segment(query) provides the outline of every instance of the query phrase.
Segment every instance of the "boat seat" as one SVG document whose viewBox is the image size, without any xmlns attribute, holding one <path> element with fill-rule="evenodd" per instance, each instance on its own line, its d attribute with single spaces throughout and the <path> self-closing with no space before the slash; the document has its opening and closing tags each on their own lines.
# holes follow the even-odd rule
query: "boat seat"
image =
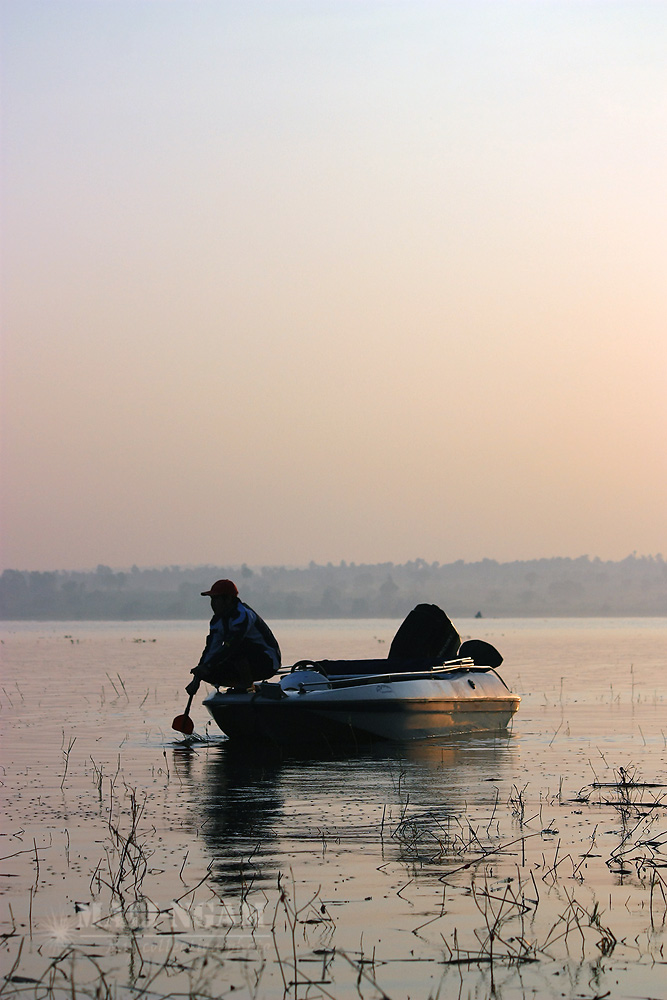
<svg viewBox="0 0 667 1000">
<path fill-rule="evenodd" d="M 420 657 L 406 660 L 396 659 L 328 660 L 315 661 L 314 667 L 329 676 L 402 673 L 407 672 L 419 672 L 430 670 L 432 666 L 436 665 L 432 659 Z"/>
</svg>

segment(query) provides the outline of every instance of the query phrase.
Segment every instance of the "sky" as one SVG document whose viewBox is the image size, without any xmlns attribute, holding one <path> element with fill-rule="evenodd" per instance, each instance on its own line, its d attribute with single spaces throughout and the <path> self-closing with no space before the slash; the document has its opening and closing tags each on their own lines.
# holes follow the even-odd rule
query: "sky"
<svg viewBox="0 0 667 1000">
<path fill-rule="evenodd" d="M 37 570 L 179 565 L 302 565 L 306 563 L 511 560 L 586 555 L 612 560 L 667 552 L 667 3 L 638 0 L 494 0 L 2 0 L 2 568 Z"/>
</svg>

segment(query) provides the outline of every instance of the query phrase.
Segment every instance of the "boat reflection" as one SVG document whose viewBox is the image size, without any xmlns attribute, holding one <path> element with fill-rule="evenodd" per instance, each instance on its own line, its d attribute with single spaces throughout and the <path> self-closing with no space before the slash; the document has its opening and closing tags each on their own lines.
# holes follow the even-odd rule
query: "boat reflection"
<svg viewBox="0 0 667 1000">
<path fill-rule="evenodd" d="M 188 782 L 199 819 L 196 832 L 203 837 L 211 856 L 212 880 L 224 884 L 226 891 L 241 894 L 277 878 L 300 859 L 327 850 L 354 850 L 355 845 L 366 852 L 408 862 L 397 827 L 406 820 L 423 821 L 424 815 L 441 827 L 472 802 L 481 809 L 497 800 L 497 788 L 514 757 L 517 745 L 511 736 L 500 738 L 473 734 L 434 741 L 412 741 L 402 744 L 378 744 L 352 751 L 287 753 L 271 747 L 245 746 L 227 740 L 205 750 L 195 765 L 178 764 L 181 780 Z"/>
</svg>

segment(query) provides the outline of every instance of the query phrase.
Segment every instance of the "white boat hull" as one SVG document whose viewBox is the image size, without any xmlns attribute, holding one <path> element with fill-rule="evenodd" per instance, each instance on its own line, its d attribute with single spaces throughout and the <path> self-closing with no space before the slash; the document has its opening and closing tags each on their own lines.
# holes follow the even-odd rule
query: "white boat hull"
<svg viewBox="0 0 667 1000">
<path fill-rule="evenodd" d="M 262 740 L 282 744 L 364 742 L 379 740 L 414 740 L 468 732 L 502 732 L 506 729 L 521 699 L 510 691 L 494 670 L 471 666 L 438 670 L 412 676 L 403 674 L 369 677 L 363 676 L 328 678 L 312 670 L 298 670 L 282 678 L 279 684 L 262 684 L 253 692 L 216 692 L 205 699 L 204 704 L 222 731 L 232 739 Z"/>
</svg>

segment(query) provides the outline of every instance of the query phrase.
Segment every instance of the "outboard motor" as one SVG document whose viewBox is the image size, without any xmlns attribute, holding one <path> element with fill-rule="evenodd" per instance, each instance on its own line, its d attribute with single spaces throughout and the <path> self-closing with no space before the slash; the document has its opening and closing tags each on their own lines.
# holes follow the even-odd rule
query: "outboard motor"
<svg viewBox="0 0 667 1000">
<path fill-rule="evenodd" d="M 477 639 L 469 639 L 462 644 L 458 653 L 459 657 L 471 658 L 476 666 L 485 666 L 493 668 L 497 668 L 503 663 L 503 657 L 495 647 L 486 641 Z"/>
<path fill-rule="evenodd" d="M 410 660 L 423 658 L 433 664 L 441 663 L 446 660 L 456 658 L 461 642 L 459 634 L 444 611 L 434 604 L 418 604 L 407 616 L 399 628 L 391 644 L 388 656 L 389 660 Z"/>
</svg>

